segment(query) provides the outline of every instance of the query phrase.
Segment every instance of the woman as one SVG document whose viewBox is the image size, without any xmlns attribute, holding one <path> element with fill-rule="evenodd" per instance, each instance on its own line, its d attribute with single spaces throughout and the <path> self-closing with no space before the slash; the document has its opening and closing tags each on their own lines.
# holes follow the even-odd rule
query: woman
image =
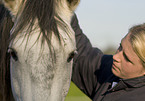
<svg viewBox="0 0 145 101">
<path fill-rule="evenodd" d="M 76 38 L 77 44 L 78 54 L 75 56 L 74 61 L 73 72 L 72 81 L 89 97 L 94 101 L 144 101 L 145 97 L 145 44 L 145 24 L 135 26 L 130 29 L 128 34 L 122 39 L 120 46 L 117 51 L 117 52 L 114 56 L 110 55 L 105 55 L 97 48 L 92 47 L 92 46 L 89 40 L 83 33 L 78 24 L 78 21 L 76 15 L 73 18 L 72 22 L 72 26 L 76 34 Z"/>
</svg>

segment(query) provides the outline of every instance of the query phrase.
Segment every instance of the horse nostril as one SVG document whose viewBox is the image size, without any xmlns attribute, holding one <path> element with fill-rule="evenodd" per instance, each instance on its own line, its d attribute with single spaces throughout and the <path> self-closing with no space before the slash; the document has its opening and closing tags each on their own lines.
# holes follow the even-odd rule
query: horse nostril
<svg viewBox="0 0 145 101">
<path fill-rule="evenodd" d="M 10 53 L 10 56 L 16 61 L 18 61 L 18 58 L 16 52 L 13 48 L 8 48 L 8 53 Z"/>
</svg>

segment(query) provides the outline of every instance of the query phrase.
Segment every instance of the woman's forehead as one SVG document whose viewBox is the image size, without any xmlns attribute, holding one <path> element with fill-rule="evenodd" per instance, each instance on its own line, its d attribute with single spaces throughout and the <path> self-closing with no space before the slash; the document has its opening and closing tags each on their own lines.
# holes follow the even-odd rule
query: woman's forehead
<svg viewBox="0 0 145 101">
<path fill-rule="evenodd" d="M 134 52 L 132 46 L 130 42 L 130 33 L 129 33 L 121 40 L 121 44 L 123 48 L 123 50 L 127 52 L 127 53 L 131 53 Z"/>
<path fill-rule="evenodd" d="M 134 51 L 130 41 L 130 37 L 131 33 L 128 33 L 121 41 L 121 43 L 123 50 L 128 57 L 129 55 L 129 58 L 132 58 L 130 59 L 136 62 L 140 60 L 136 53 Z"/>
</svg>

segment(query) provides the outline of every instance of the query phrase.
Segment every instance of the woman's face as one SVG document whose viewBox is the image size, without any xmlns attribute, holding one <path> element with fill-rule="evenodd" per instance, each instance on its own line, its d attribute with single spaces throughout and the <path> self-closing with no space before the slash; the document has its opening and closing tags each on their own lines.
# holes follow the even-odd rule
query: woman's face
<svg viewBox="0 0 145 101">
<path fill-rule="evenodd" d="M 130 32 L 126 37 L 122 39 L 120 46 L 117 51 L 117 52 L 113 57 L 113 61 L 112 70 L 113 74 L 123 79 L 128 79 L 137 77 L 145 75 L 145 69 L 142 64 L 141 61 L 134 51 L 129 40 L 130 34 Z"/>
</svg>

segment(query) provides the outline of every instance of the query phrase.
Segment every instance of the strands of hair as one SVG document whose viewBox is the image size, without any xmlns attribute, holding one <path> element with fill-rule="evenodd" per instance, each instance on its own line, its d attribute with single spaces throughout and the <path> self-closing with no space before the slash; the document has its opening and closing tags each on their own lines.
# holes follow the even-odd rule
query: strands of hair
<svg viewBox="0 0 145 101">
<path fill-rule="evenodd" d="M 58 39 L 61 46 L 61 41 L 60 34 L 58 30 L 58 26 L 63 29 L 67 34 L 68 32 L 67 24 L 63 21 L 59 15 L 57 15 L 55 7 L 58 1 L 54 0 L 27 0 L 25 3 L 24 0 L 23 1 L 20 7 L 21 7 L 19 11 L 18 10 L 17 18 L 14 20 L 18 20 L 17 21 L 16 25 L 14 25 L 15 27 L 12 31 L 11 40 L 12 40 L 21 32 L 25 29 L 27 33 L 24 35 L 28 36 L 26 45 L 27 47 L 28 40 L 31 33 L 35 29 L 34 26 L 37 19 L 38 21 L 38 26 L 35 26 L 40 28 L 40 34 L 37 39 L 36 42 L 40 37 L 42 35 L 42 44 L 41 46 L 43 50 L 43 43 L 46 41 L 49 47 L 51 55 L 53 54 L 53 56 L 51 56 L 54 62 L 55 62 L 56 57 L 55 56 L 55 52 L 52 46 L 51 45 L 51 40 L 52 32 Z M 59 20 L 56 20 L 57 19 Z"/>
<path fill-rule="evenodd" d="M 1 42 L 0 49 L 0 61 L 1 59 L 0 64 L 0 87 L 1 91 L 0 92 L 2 93 L 2 97 L 1 100 L 4 101 L 13 101 L 9 99 L 13 98 L 12 97 L 10 81 L 10 75 L 9 60 L 10 60 L 9 57 L 9 53 L 8 55 L 7 50 L 9 43 L 10 31 L 13 25 L 13 23 L 10 15 L 8 10 L 1 4 L 0 7 L 0 44 Z"/>
</svg>

